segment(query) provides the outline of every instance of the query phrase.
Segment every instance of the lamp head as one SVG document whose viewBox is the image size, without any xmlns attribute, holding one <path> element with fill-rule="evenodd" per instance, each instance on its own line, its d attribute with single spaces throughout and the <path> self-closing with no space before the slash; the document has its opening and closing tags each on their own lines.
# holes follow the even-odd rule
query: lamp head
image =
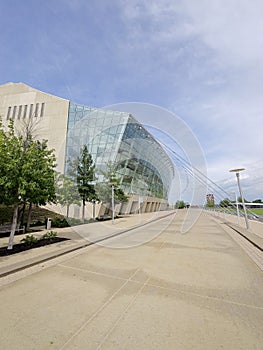
<svg viewBox="0 0 263 350">
<path fill-rule="evenodd" d="M 241 171 L 245 170 L 245 168 L 237 168 L 239 169 L 235 169 L 229 170 L 229 172 L 233 172 L 237 173 Z"/>
</svg>

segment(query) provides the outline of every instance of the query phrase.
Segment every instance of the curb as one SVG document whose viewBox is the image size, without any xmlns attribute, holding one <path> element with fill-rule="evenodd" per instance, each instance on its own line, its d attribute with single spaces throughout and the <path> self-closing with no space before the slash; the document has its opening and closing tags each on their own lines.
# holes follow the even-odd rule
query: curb
<svg viewBox="0 0 263 350">
<path fill-rule="evenodd" d="M 218 217 L 216 217 L 212 216 L 215 221 L 218 221 L 224 224 L 237 233 L 245 239 L 251 244 L 255 247 L 261 251 L 263 251 L 263 238 L 260 237 L 254 233 L 250 231 L 248 231 L 230 222 L 225 219 Z"/>
<path fill-rule="evenodd" d="M 41 256 L 33 258 L 30 258 L 24 261 L 19 263 L 21 266 L 13 266 L 18 264 L 18 262 L 8 267 L 3 268 L 4 272 L 0 272 L 0 278 L 20 271 L 34 266 L 38 264 L 43 263 L 56 258 L 64 255 L 87 247 L 106 240 L 112 238 L 116 237 L 122 234 L 133 230 L 137 228 L 145 226 L 154 222 L 175 214 L 175 210 L 173 212 L 166 214 L 154 219 L 142 224 L 135 225 L 127 229 L 111 234 L 90 242 L 81 243 L 74 247 L 65 248 L 61 248 L 60 251 L 55 252 L 48 256 L 41 258 Z"/>
<path fill-rule="evenodd" d="M 246 235 L 236 228 L 235 228 L 233 224 L 229 223 L 225 223 L 225 224 L 236 232 L 248 241 L 254 246 L 261 251 L 263 251 L 263 250 L 262 246 L 254 241 Z"/>
</svg>

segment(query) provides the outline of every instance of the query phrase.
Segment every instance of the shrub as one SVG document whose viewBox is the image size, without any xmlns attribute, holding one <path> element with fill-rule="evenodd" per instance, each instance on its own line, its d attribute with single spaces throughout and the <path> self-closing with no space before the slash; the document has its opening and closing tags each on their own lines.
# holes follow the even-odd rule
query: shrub
<svg viewBox="0 0 263 350">
<path fill-rule="evenodd" d="M 81 219 L 71 218 L 64 218 L 62 219 L 57 217 L 53 219 L 52 220 L 52 227 L 55 227 L 60 228 L 72 226 L 79 225 L 83 224 L 83 221 Z M 96 221 L 97 220 L 90 218 L 92 219 L 85 219 L 84 223 L 86 224 L 92 222 Z"/>
<path fill-rule="evenodd" d="M 66 219 L 64 218 L 62 219 L 57 217 L 53 219 L 52 220 L 52 226 L 55 227 L 61 228 L 70 226 Z"/>
<path fill-rule="evenodd" d="M 42 220 L 36 220 L 38 221 L 33 221 L 30 226 L 32 227 L 37 226 L 44 226 L 45 224 L 45 220 L 40 221 Z"/>
<path fill-rule="evenodd" d="M 20 242 L 24 243 L 26 245 L 31 246 L 37 243 L 38 241 L 38 240 L 35 236 L 31 235 L 26 235 Z"/>
<path fill-rule="evenodd" d="M 52 240 L 57 237 L 57 232 L 55 231 L 50 231 L 41 236 L 41 239 L 46 240 Z"/>
<path fill-rule="evenodd" d="M 73 218 L 69 218 L 67 219 L 69 226 L 73 226 L 85 224 L 89 223 L 94 222 L 97 220 L 92 218 L 88 219 L 85 219 L 84 222 L 80 219 Z"/>
</svg>

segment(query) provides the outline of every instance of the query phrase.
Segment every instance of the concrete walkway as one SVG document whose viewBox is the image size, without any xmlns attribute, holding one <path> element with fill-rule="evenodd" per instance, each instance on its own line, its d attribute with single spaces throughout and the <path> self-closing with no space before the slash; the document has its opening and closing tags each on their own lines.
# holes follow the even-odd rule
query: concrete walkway
<svg viewBox="0 0 263 350">
<path fill-rule="evenodd" d="M 220 221 L 227 224 L 228 226 L 232 228 L 249 241 L 260 250 L 263 252 L 263 222 L 261 222 L 253 220 L 249 220 L 249 229 L 246 228 L 245 218 L 241 218 L 238 220 L 237 216 L 229 214 L 227 214 L 223 212 L 218 212 L 208 211 L 209 214 Z"/>
<path fill-rule="evenodd" d="M 112 225 L 112 220 L 87 224 L 65 228 L 50 228 L 54 231 L 61 237 L 68 238 L 69 240 L 43 247 L 33 249 L 17 254 L 11 255 L 4 257 L 0 257 L 0 277 L 2 277 L 9 274 L 34 265 L 36 264 L 81 248 L 99 241 L 106 237 L 116 234 L 118 234 L 138 226 L 144 225 L 149 222 L 153 222 L 164 216 L 169 216 L 175 212 L 173 211 L 164 211 L 162 212 L 146 213 L 138 215 L 128 215 L 115 219 Z M 8 244 L 8 237 L 0 238 L 0 247 L 6 247 Z M 14 240 L 14 244 L 19 243 L 26 235 L 15 235 Z M 44 231 L 32 233 L 36 237 L 41 237 L 48 230 L 42 230 Z"/>
<path fill-rule="evenodd" d="M 244 217 L 242 217 L 238 218 L 236 215 L 232 215 L 226 211 L 227 212 L 221 211 L 212 211 L 212 210 L 207 212 L 216 217 L 220 218 L 229 222 L 239 229 L 243 232 L 247 231 L 246 227 L 246 223 Z M 260 237 L 263 241 L 263 222 L 262 222 L 255 220 L 249 220 L 249 228 L 248 232 L 252 233 L 254 235 Z"/>
<path fill-rule="evenodd" d="M 0 290 L 1 304 L 1 349 L 25 349 L 29 350 L 60 349 L 103 349 L 107 350 L 126 349 L 165 349 L 196 350 L 216 349 L 261 350 L 263 342 L 262 326 L 263 318 L 263 273 L 229 234 L 223 223 L 215 221 L 209 214 L 203 213 L 195 224 L 187 234 L 181 234 L 181 227 L 186 211 L 179 211 L 175 214 L 109 240 L 115 249 L 96 244 L 49 261 L 1 279 L 2 286 Z M 139 242 L 142 236 L 149 241 L 131 248 L 117 249 L 115 247 L 130 243 Z M 16 274 L 16 280 L 11 279 Z"/>
</svg>

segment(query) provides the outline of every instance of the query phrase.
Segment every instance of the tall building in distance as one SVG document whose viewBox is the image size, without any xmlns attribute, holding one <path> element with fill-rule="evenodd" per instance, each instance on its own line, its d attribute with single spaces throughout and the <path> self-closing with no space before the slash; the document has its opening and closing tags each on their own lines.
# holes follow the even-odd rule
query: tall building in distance
<svg viewBox="0 0 263 350">
<path fill-rule="evenodd" d="M 168 193 L 174 174 L 174 165 L 167 154 L 151 134 L 129 113 L 89 107 L 77 104 L 65 99 L 48 94 L 21 83 L 8 83 L 0 86 L 0 114 L 4 125 L 8 124 L 10 119 L 14 120 L 15 128 L 19 130 L 30 120 L 34 130 L 34 135 L 39 139 L 47 139 L 49 147 L 54 149 L 57 159 L 57 169 L 61 174 L 66 171 L 67 159 L 75 159 L 79 154 L 81 148 L 86 144 L 96 166 L 97 178 L 101 181 L 101 171 L 105 171 L 109 162 L 115 165 L 117 170 L 117 176 L 120 180 L 120 186 L 129 198 L 128 202 L 118 206 L 117 211 L 121 213 L 133 213 L 137 211 L 140 205 L 141 212 L 148 212 L 166 209 L 168 204 Z M 77 208 L 70 216 L 78 216 Z"/>
<path fill-rule="evenodd" d="M 214 206 L 215 203 L 214 196 L 213 194 L 207 194 L 206 197 L 207 206 Z"/>
</svg>

